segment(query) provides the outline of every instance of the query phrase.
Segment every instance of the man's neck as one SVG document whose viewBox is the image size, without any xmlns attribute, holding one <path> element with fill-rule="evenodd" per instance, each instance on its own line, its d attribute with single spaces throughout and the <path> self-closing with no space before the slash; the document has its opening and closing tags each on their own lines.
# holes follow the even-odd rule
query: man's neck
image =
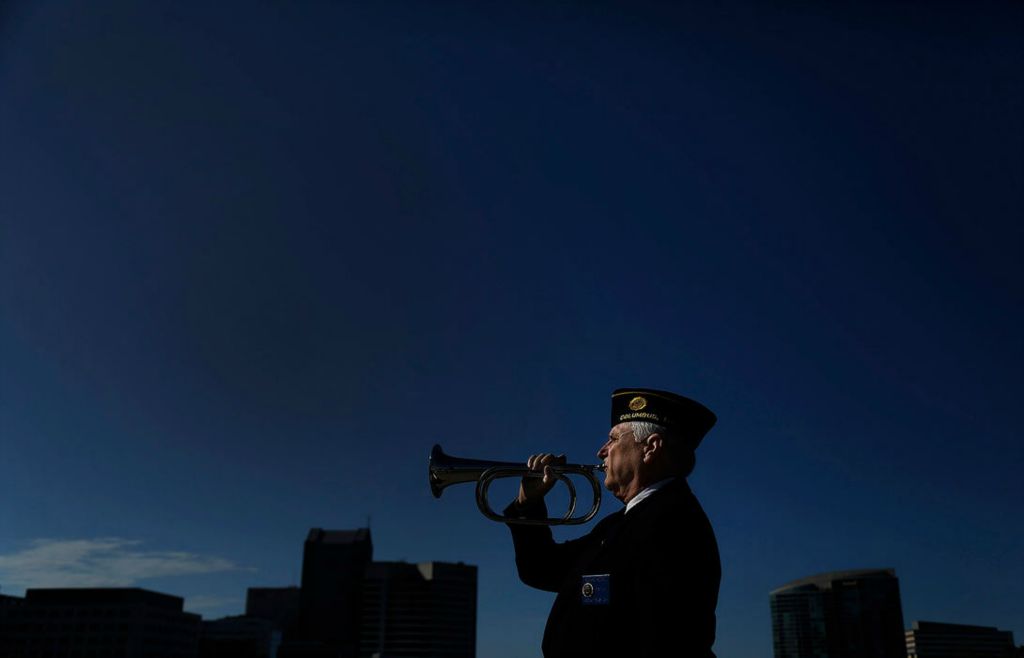
<svg viewBox="0 0 1024 658">
<path fill-rule="evenodd" d="M 625 504 L 627 504 L 648 487 L 664 479 L 671 477 L 671 475 L 659 472 L 645 473 L 631 482 L 624 495 L 620 496 L 616 496 Z"/>
<path fill-rule="evenodd" d="M 649 486 L 642 481 L 635 480 L 621 492 L 615 492 L 613 495 L 620 500 L 623 504 L 627 504 L 647 486 Z"/>
<path fill-rule="evenodd" d="M 625 511 L 627 513 L 634 507 L 642 503 L 647 498 L 656 495 L 656 491 L 660 490 L 669 484 L 674 478 L 672 475 L 649 485 L 636 495 L 626 504 Z"/>
</svg>

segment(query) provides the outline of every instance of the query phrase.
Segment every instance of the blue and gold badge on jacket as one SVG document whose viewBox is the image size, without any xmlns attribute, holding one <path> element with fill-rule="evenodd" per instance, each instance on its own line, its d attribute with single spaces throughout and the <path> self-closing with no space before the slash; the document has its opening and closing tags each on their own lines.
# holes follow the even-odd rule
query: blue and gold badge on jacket
<svg viewBox="0 0 1024 658">
<path fill-rule="evenodd" d="M 582 583 L 581 588 L 581 603 L 584 605 L 608 605 L 610 602 L 610 574 L 603 574 L 601 575 L 583 575 L 581 579 Z"/>
</svg>

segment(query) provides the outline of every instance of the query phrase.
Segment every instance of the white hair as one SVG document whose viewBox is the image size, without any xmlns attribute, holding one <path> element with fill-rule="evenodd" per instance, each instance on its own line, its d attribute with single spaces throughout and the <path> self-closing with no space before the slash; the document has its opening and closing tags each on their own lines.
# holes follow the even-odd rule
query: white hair
<svg viewBox="0 0 1024 658">
<path fill-rule="evenodd" d="M 695 455 L 693 449 L 683 449 L 684 443 L 677 438 L 670 430 L 659 424 L 646 421 L 631 421 L 629 424 L 636 443 L 643 444 L 654 434 L 658 434 L 663 438 L 665 447 L 669 450 L 669 457 L 679 470 L 679 474 L 685 477 L 691 473 L 695 465 Z"/>
<path fill-rule="evenodd" d="M 643 443 L 652 435 L 656 433 L 661 435 L 667 439 L 671 436 L 670 432 L 663 426 L 656 423 L 645 421 L 631 421 L 629 424 L 635 440 L 638 443 Z"/>
</svg>

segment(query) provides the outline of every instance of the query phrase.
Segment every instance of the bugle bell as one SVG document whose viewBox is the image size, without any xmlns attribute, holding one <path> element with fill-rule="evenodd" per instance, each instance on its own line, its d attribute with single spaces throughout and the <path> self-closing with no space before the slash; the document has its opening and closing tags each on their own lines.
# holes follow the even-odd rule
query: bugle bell
<svg viewBox="0 0 1024 658">
<path fill-rule="evenodd" d="M 488 518 L 497 522 L 531 525 L 573 525 L 587 523 L 598 513 L 601 499 L 601 487 L 594 472 L 603 472 L 605 466 L 569 464 L 550 465 L 556 477 L 568 487 L 570 498 L 567 513 L 562 518 L 526 519 L 508 517 L 494 513 L 486 497 L 489 486 L 495 479 L 509 477 L 544 477 L 542 472 L 532 471 L 520 463 L 459 458 L 445 454 L 439 445 L 434 445 L 429 458 L 429 484 L 434 497 L 439 498 L 446 487 L 463 483 L 476 483 L 476 502 L 482 514 Z M 568 475 L 580 475 L 588 479 L 593 489 L 594 501 L 591 509 L 585 516 L 573 517 L 576 505 L 576 490 Z"/>
</svg>

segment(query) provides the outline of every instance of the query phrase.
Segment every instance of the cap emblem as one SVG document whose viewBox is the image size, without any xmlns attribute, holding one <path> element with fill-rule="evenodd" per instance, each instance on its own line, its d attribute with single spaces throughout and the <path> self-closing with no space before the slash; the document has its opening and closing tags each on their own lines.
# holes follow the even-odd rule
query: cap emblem
<svg viewBox="0 0 1024 658">
<path fill-rule="evenodd" d="M 637 396 L 630 400 L 629 405 L 630 410 L 635 411 L 641 411 L 647 406 L 647 402 L 645 398 L 641 396 Z"/>
</svg>

